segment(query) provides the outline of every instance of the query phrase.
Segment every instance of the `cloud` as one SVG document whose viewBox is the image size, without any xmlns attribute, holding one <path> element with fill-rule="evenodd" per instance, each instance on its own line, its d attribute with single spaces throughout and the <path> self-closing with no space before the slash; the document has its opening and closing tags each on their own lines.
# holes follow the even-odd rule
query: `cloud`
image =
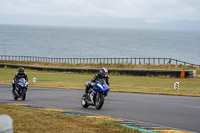
<svg viewBox="0 0 200 133">
<path fill-rule="evenodd" d="M 59 16 L 68 17 L 109 17 L 113 18 L 132 19 L 141 19 L 148 23 L 155 23 L 171 21 L 184 20 L 190 21 L 188 20 L 200 21 L 200 0 L 0 0 L 0 15 L 15 15 L 19 14 L 34 15 Z"/>
</svg>

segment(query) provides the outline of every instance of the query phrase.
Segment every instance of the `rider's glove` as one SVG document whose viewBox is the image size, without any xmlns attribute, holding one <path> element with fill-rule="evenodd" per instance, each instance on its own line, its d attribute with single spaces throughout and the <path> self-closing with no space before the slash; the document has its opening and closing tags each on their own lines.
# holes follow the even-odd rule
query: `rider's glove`
<svg viewBox="0 0 200 133">
<path fill-rule="evenodd" d="M 94 86 L 95 84 L 96 83 L 91 83 L 91 86 Z"/>
</svg>

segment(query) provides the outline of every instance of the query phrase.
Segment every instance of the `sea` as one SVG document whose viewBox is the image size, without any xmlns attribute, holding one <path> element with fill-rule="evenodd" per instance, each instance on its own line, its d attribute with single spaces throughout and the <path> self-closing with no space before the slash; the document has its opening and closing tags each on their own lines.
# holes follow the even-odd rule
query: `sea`
<svg viewBox="0 0 200 133">
<path fill-rule="evenodd" d="M 28 56 L 50 57 L 63 58 L 69 58 L 73 57 L 82 58 L 88 57 L 103 58 L 166 58 L 172 58 L 191 63 L 200 65 L 200 31 L 196 30 L 175 30 L 141 29 L 133 29 L 111 28 L 78 27 L 70 27 L 48 26 L 41 26 L 19 25 L 4 25 L 0 24 L 0 55 Z"/>
</svg>

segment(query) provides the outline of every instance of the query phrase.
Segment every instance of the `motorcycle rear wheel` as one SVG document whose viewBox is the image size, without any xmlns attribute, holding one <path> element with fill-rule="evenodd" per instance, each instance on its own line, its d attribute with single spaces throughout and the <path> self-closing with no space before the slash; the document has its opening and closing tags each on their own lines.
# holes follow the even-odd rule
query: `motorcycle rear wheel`
<svg viewBox="0 0 200 133">
<path fill-rule="evenodd" d="M 16 100 L 20 97 L 19 96 L 18 97 L 15 91 L 15 90 L 12 91 L 13 97 L 13 99 Z"/>
<path fill-rule="evenodd" d="M 16 100 L 19 98 L 19 97 L 14 94 L 13 95 L 13 99 Z"/>
<path fill-rule="evenodd" d="M 81 105 L 85 108 L 89 107 L 89 105 L 86 100 L 86 95 L 85 93 L 82 97 L 81 101 Z"/>
</svg>

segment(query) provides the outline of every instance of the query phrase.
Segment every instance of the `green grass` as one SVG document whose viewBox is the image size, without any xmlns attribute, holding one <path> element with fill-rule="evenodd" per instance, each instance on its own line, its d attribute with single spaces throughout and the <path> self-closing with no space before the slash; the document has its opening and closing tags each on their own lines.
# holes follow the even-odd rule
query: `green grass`
<svg viewBox="0 0 200 133">
<path fill-rule="evenodd" d="M 13 120 L 13 125 L 14 133 L 106 133 L 110 132 L 119 133 L 134 133 L 138 132 L 138 131 L 121 126 L 113 122 L 102 120 L 82 117 L 76 116 L 71 116 L 63 114 L 57 112 L 47 111 L 42 110 L 38 108 L 26 108 L 10 105 L 5 105 L 1 103 L 0 104 L 0 115 L 5 114 L 10 116 Z"/>
<path fill-rule="evenodd" d="M 200 78 L 188 79 L 173 78 L 167 77 L 154 77 L 146 76 L 146 77 L 126 75 L 122 75 L 110 74 L 110 91 L 121 92 L 139 93 L 156 94 L 174 95 L 193 96 L 200 96 Z M 93 78 L 94 74 L 88 73 L 80 73 L 58 72 L 50 72 L 44 71 L 28 70 L 24 70 L 27 72 L 29 79 L 29 84 L 31 89 L 31 86 L 40 87 L 51 87 L 55 88 L 76 89 L 85 89 L 84 82 L 89 81 Z M 0 83 L 3 84 L 11 84 L 12 81 L 14 76 L 18 69 L 2 68 L 0 68 Z M 174 85 L 174 82 L 179 82 L 180 84 L 180 88 L 179 90 L 175 90 L 173 89 Z M 32 82 L 33 77 L 37 77 L 37 82 L 35 83 Z"/>
</svg>

